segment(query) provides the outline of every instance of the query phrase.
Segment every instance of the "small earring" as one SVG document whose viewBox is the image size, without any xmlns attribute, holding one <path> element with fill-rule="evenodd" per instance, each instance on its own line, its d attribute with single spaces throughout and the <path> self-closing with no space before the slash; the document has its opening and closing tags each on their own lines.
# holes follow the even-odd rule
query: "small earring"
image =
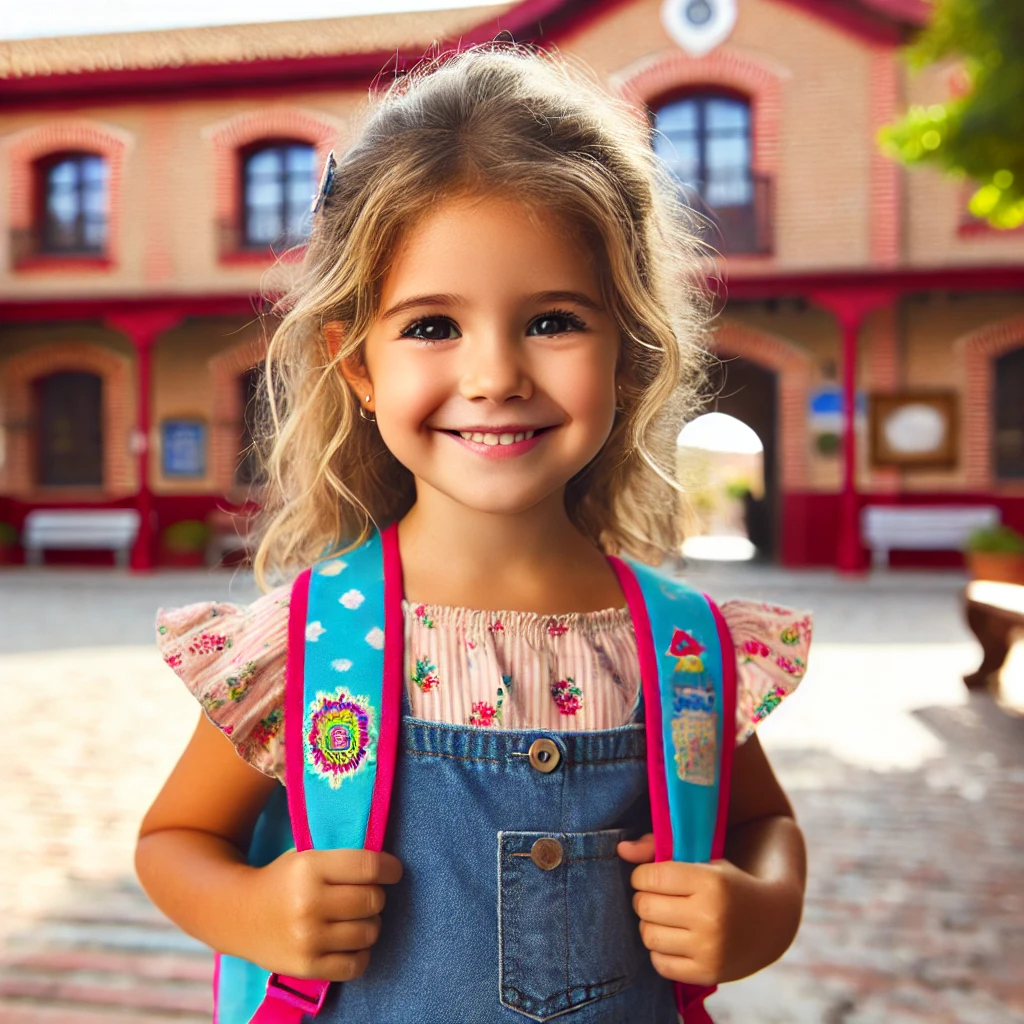
<svg viewBox="0 0 1024 1024">
<path fill-rule="evenodd" d="M 376 418 L 374 413 L 367 415 L 362 406 L 359 406 L 359 414 L 361 418 L 369 422 L 375 422 Z M 364 396 L 367 403 L 371 400 L 371 395 Z"/>
</svg>

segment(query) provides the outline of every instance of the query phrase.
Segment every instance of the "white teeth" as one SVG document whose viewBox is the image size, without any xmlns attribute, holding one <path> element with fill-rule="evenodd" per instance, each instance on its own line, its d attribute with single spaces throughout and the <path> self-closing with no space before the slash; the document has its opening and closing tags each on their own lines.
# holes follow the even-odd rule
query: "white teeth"
<svg viewBox="0 0 1024 1024">
<path fill-rule="evenodd" d="M 529 439 L 534 436 L 535 431 L 531 430 L 525 432 L 515 433 L 504 433 L 500 435 L 490 433 L 459 431 L 459 434 L 463 439 L 492 446 L 501 445 L 507 445 Z"/>
</svg>

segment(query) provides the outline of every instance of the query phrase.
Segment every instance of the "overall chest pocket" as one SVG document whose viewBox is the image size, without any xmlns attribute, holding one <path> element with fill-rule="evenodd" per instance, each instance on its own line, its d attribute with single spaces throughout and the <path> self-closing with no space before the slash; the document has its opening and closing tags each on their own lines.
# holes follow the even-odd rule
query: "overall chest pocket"
<svg viewBox="0 0 1024 1024">
<path fill-rule="evenodd" d="M 622 829 L 583 833 L 499 831 L 498 883 L 499 981 L 501 1004 L 542 1022 L 625 989 L 636 972 L 643 949 L 631 903 L 632 891 L 627 880 L 630 867 L 616 855 L 616 844 L 627 835 Z"/>
</svg>

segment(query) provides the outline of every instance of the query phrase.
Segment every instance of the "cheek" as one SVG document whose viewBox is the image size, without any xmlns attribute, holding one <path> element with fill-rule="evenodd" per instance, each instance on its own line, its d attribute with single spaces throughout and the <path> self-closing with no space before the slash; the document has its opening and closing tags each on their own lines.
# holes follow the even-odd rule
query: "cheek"
<svg viewBox="0 0 1024 1024">
<path fill-rule="evenodd" d="M 444 387 L 443 374 L 436 372 L 437 368 L 423 365 L 423 361 L 415 358 L 379 362 L 373 375 L 375 402 L 379 422 L 383 423 L 382 430 L 386 430 L 388 422 L 407 428 L 416 426 L 436 409 L 444 397 Z"/>
</svg>

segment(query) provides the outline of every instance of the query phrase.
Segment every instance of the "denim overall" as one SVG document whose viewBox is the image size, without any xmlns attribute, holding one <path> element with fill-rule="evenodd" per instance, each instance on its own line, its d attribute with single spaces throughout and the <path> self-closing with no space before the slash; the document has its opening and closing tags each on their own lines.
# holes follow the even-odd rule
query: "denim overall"
<svg viewBox="0 0 1024 1024">
<path fill-rule="evenodd" d="M 642 706 L 630 725 L 598 732 L 485 731 L 409 718 L 407 696 L 405 706 L 386 847 L 404 863 L 403 880 L 388 888 L 381 934 L 365 974 L 352 982 L 333 986 L 316 1021 L 376 1024 L 503 1024 L 560 1017 L 573 1024 L 642 1022 L 675 1024 L 677 1016 L 671 984 L 653 971 L 631 903 L 630 866 L 616 855 L 616 843 L 651 830 Z M 537 739 L 544 741 L 531 760 L 529 750 Z"/>
</svg>

